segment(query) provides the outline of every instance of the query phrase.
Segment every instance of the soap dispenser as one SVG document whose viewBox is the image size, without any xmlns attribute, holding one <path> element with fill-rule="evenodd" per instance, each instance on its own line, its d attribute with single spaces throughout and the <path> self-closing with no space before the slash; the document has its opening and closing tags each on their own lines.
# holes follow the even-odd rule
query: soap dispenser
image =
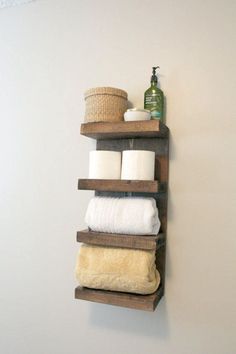
<svg viewBox="0 0 236 354">
<path fill-rule="evenodd" d="M 158 87 L 158 79 L 156 74 L 156 70 L 160 67 L 158 66 L 152 68 L 151 85 L 145 92 L 144 97 L 144 108 L 151 111 L 151 119 L 156 119 L 162 121 L 163 121 L 163 114 L 164 98 L 163 91 L 159 88 Z"/>
</svg>

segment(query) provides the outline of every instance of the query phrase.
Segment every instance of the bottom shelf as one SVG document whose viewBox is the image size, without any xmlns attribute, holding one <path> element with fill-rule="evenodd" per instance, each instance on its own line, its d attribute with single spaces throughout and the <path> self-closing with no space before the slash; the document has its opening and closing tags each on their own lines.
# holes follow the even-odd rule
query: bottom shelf
<svg viewBox="0 0 236 354">
<path fill-rule="evenodd" d="M 155 293 L 148 295 L 143 295 L 127 293 L 118 292 L 102 290 L 92 289 L 87 288 L 78 286 L 75 290 L 75 298 L 78 299 L 84 300 L 106 304 L 136 309 L 148 311 L 154 311 L 158 303 L 163 295 L 163 287 L 160 286 Z"/>
</svg>

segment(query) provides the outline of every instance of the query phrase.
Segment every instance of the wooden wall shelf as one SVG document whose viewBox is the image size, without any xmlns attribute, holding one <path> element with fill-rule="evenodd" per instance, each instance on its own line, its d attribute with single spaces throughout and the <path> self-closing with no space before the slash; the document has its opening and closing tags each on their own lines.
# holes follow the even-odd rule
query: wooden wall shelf
<svg viewBox="0 0 236 354">
<path fill-rule="evenodd" d="M 122 139 L 126 138 L 149 137 L 156 137 L 163 138 L 168 136 L 168 128 L 164 124 L 157 120 L 151 120 L 147 121 L 142 121 L 120 122 L 107 122 L 89 123 L 85 123 L 81 125 L 80 134 L 98 140 L 103 139 Z"/>
<path fill-rule="evenodd" d="M 119 192 L 132 192 L 153 193 L 157 193 L 158 191 L 158 181 L 148 181 L 122 180 L 90 179 L 79 179 L 78 184 L 78 189 L 81 190 L 89 190 Z"/>
<path fill-rule="evenodd" d="M 106 304 L 120 306 L 135 309 L 149 311 L 154 311 L 159 301 L 163 295 L 163 288 L 160 286 L 158 290 L 154 293 L 150 295 L 141 295 L 128 293 L 100 290 L 84 288 L 79 286 L 75 290 L 75 298 L 78 299 L 84 300 Z"/>
<path fill-rule="evenodd" d="M 78 184 L 78 190 L 94 190 L 96 196 L 107 197 L 124 197 L 125 193 L 129 193 L 133 196 L 145 197 L 150 196 L 155 199 L 158 207 L 162 233 L 156 236 L 123 235 L 117 234 L 99 233 L 87 230 L 77 232 L 77 241 L 92 244 L 134 249 L 156 250 L 156 265 L 161 277 L 161 284 L 158 290 L 154 294 L 148 295 L 142 295 L 110 291 L 91 289 L 85 288 L 78 286 L 75 290 L 75 298 L 85 300 L 101 303 L 149 311 L 154 311 L 159 301 L 164 294 L 165 280 L 165 270 L 167 215 L 168 183 L 169 145 L 169 129 L 162 123 L 156 120 L 149 121 L 143 121 L 108 123 L 87 123 L 81 125 L 81 134 L 91 138 L 97 139 L 96 148 L 98 150 L 118 151 L 131 150 L 144 150 L 155 151 L 155 181 L 149 181 L 105 180 L 91 179 L 79 179 Z"/>
<path fill-rule="evenodd" d="M 165 239 L 164 234 L 161 233 L 156 236 L 142 235 L 115 234 L 96 232 L 87 230 L 77 231 L 77 241 L 85 243 L 94 245 L 118 247 L 123 248 L 139 249 L 146 250 L 155 250 L 164 245 Z"/>
</svg>

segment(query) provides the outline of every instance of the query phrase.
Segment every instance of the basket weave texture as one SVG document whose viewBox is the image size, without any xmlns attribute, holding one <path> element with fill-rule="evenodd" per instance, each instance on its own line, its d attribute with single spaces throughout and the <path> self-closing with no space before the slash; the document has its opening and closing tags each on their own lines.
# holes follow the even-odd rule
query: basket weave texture
<svg viewBox="0 0 236 354">
<path fill-rule="evenodd" d="M 84 95 L 86 104 L 85 118 L 85 122 L 115 122 L 124 120 L 124 114 L 127 109 L 128 100 L 127 102 L 128 96 L 126 92 L 120 89 L 109 87 L 99 87 L 87 90 Z"/>
</svg>

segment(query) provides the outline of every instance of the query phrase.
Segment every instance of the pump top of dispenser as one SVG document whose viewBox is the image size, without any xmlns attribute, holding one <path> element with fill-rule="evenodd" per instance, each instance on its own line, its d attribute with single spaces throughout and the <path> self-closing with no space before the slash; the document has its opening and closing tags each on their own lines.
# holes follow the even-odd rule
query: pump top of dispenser
<svg viewBox="0 0 236 354">
<path fill-rule="evenodd" d="M 157 83 L 158 81 L 157 75 L 156 74 L 156 70 L 161 67 L 158 66 L 156 67 L 152 67 L 152 74 L 150 82 L 151 80 L 151 84 L 152 82 Z"/>
</svg>

